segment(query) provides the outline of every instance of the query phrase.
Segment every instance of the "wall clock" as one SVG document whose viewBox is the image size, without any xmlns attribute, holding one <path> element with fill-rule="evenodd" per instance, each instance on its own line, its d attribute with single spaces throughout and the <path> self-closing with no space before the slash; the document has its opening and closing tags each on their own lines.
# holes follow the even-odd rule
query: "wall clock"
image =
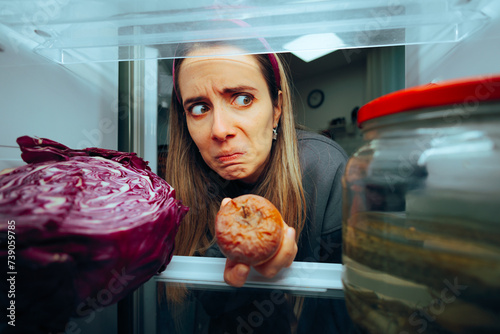
<svg viewBox="0 0 500 334">
<path fill-rule="evenodd" d="M 323 103 L 324 99 L 324 95 L 323 91 L 318 89 L 313 89 L 309 94 L 307 98 L 307 103 L 309 107 L 313 108 L 317 108 Z"/>
</svg>

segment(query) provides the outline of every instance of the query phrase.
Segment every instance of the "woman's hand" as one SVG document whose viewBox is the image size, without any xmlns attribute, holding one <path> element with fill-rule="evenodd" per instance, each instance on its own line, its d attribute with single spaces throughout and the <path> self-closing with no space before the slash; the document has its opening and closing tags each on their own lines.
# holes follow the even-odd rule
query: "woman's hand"
<svg viewBox="0 0 500 334">
<path fill-rule="evenodd" d="M 282 268 L 288 267 L 292 264 L 298 249 L 295 239 L 295 229 L 285 224 L 286 229 L 284 235 L 280 248 L 274 257 L 264 263 L 253 268 L 265 277 L 270 278 L 274 277 Z M 237 263 L 227 259 L 224 272 L 224 279 L 227 284 L 236 287 L 240 287 L 244 285 L 250 271 L 250 266 L 242 263 Z M 225 205 L 230 199 L 226 198 L 221 202 L 221 207 Z"/>
</svg>

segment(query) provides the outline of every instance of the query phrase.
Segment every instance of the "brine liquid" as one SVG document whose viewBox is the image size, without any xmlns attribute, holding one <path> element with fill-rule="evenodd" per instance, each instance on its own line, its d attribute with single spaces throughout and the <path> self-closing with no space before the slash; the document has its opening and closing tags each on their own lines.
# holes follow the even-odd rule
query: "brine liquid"
<svg viewBox="0 0 500 334">
<path fill-rule="evenodd" d="M 348 310 L 353 320 L 363 332 L 374 334 L 439 333 L 500 333 L 500 266 L 500 243 L 494 225 L 488 234 L 487 225 L 468 220 L 428 217 L 410 218 L 404 213 L 372 213 L 352 214 L 344 224 L 344 269 L 343 280 Z"/>
</svg>

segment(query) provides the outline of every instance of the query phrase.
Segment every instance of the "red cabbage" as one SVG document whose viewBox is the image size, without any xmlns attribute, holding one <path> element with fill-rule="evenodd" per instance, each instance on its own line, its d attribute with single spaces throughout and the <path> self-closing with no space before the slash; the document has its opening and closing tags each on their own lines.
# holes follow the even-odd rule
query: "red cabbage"
<svg viewBox="0 0 500 334">
<path fill-rule="evenodd" d="M 71 316 L 90 318 L 97 311 L 120 300 L 155 275 L 165 269 L 173 254 L 174 240 L 179 224 L 189 209 L 175 198 L 175 190 L 165 181 L 152 172 L 145 161 L 135 154 L 96 148 L 74 150 L 52 140 L 24 136 L 17 139 L 22 152 L 22 159 L 28 164 L 14 169 L 0 172 L 0 260 L 4 269 L 8 262 L 8 227 L 15 224 L 15 250 L 14 267 L 8 268 L 6 272 L 14 272 L 15 286 L 4 280 L 0 283 L 2 289 L 0 303 L 3 309 L 15 301 L 15 328 L 9 324 L 6 329 L 15 332 L 37 332 L 61 331 Z M 6 298 L 14 286 L 16 298 Z"/>
</svg>

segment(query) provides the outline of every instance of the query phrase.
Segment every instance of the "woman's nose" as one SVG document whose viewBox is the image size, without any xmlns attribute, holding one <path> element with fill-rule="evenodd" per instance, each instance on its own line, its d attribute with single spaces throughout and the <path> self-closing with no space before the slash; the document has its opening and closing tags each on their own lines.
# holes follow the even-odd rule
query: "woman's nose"
<svg viewBox="0 0 500 334">
<path fill-rule="evenodd" d="M 219 141 L 224 141 L 229 138 L 234 136 L 234 129 L 233 122 L 228 112 L 224 108 L 218 107 L 220 108 L 214 108 L 213 115 L 212 133 L 211 134 L 212 139 Z"/>
</svg>

